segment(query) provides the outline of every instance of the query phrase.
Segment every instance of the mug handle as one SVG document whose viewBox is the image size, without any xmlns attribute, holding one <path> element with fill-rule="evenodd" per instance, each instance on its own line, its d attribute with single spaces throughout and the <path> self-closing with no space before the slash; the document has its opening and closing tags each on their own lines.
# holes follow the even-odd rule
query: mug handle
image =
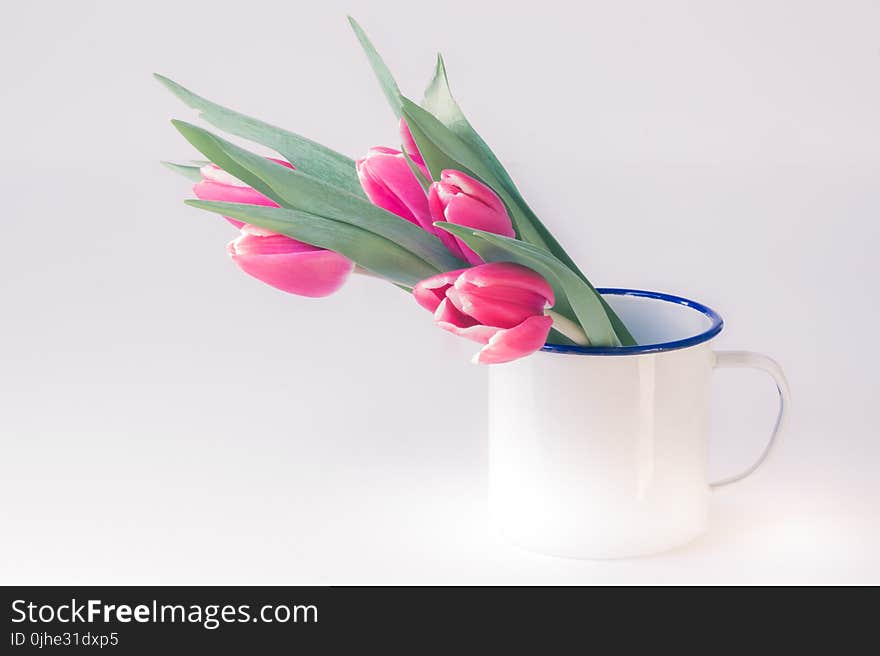
<svg viewBox="0 0 880 656">
<path fill-rule="evenodd" d="M 777 444 L 785 422 L 791 402 L 788 384 L 784 374 L 779 364 L 767 356 L 757 353 L 745 351 L 716 351 L 715 356 L 715 368 L 752 368 L 764 371 L 770 375 L 776 384 L 779 396 L 779 410 L 773 431 L 767 444 L 757 461 L 743 472 L 709 484 L 713 490 L 733 483 L 742 480 L 757 470 L 768 458 L 772 450 Z"/>
</svg>

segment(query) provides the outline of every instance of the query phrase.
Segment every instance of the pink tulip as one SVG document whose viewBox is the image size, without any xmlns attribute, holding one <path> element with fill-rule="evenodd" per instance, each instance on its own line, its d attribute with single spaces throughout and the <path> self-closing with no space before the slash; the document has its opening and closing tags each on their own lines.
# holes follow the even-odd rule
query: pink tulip
<svg viewBox="0 0 880 656">
<path fill-rule="evenodd" d="M 443 329 L 485 345 L 475 357 L 473 362 L 485 364 L 505 363 L 528 355 L 543 347 L 553 323 L 552 317 L 545 316 L 545 309 L 555 304 L 553 290 L 544 278 L 532 270 L 514 263 L 495 262 L 464 269 L 443 273 L 419 282 L 412 291 L 419 305 L 434 313 L 434 322 Z"/>
<path fill-rule="evenodd" d="M 399 132 L 402 146 L 404 151 L 417 166 L 425 177 L 430 181 L 431 177 L 405 119 L 401 118 L 399 124 Z"/>
<path fill-rule="evenodd" d="M 463 173 L 455 170 L 443 170 L 439 182 L 434 182 L 430 187 L 428 201 L 431 214 L 434 221 L 444 221 L 509 237 L 515 236 L 511 221 L 504 204 L 491 188 Z M 445 231 L 438 229 L 436 233 L 451 252 L 473 264 L 480 264 L 483 260 L 463 242 Z"/>
<path fill-rule="evenodd" d="M 202 200 L 228 202 L 265 206 L 278 207 L 277 203 L 213 164 L 207 164 L 200 169 L 203 180 L 194 185 L 193 191 L 197 198 Z M 232 224 L 238 228 L 242 227 L 245 223 L 229 217 L 224 217 Z M 283 160 L 268 158 L 277 163 L 289 168 L 294 169 L 293 165 Z"/>
<path fill-rule="evenodd" d="M 338 253 L 309 245 L 255 226 L 244 224 L 239 237 L 228 244 L 227 250 L 233 261 L 246 273 L 272 286 L 289 293 L 311 297 L 322 297 L 333 293 L 343 285 L 355 264 Z"/>
<path fill-rule="evenodd" d="M 383 147 L 374 147 L 362 158 L 356 162 L 356 169 L 362 188 L 372 203 L 413 223 L 434 234 L 435 230 L 433 226 L 425 192 L 410 168 L 401 151 Z"/>
</svg>

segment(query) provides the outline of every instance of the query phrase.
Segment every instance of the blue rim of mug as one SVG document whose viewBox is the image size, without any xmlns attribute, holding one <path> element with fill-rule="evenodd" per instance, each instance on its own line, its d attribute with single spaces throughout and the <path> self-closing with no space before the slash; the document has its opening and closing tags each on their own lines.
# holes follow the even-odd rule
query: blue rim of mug
<svg viewBox="0 0 880 656">
<path fill-rule="evenodd" d="M 674 295 L 651 291 L 620 288 L 597 288 L 597 292 L 602 295 L 613 295 L 632 296 L 655 299 L 688 307 L 701 313 L 711 321 L 710 327 L 696 335 L 682 339 L 662 343 L 616 347 L 600 347 L 569 345 L 546 344 L 541 350 L 545 352 L 584 355 L 630 355 L 663 352 L 681 349 L 700 344 L 709 340 L 719 334 L 724 325 L 721 316 L 711 308 L 695 301 Z"/>
</svg>

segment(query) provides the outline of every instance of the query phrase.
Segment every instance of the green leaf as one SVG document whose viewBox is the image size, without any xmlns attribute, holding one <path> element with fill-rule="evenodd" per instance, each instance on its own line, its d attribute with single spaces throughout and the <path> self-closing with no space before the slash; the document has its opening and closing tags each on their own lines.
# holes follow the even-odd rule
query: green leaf
<svg viewBox="0 0 880 656">
<path fill-rule="evenodd" d="M 475 151 L 481 154 L 499 180 L 509 191 L 518 193 L 512 180 L 498 159 L 486 143 L 474 129 L 465 116 L 451 93 L 445 66 L 442 56 L 438 53 L 434 76 L 425 91 L 422 106 L 448 128 L 457 135 Z"/>
<path fill-rule="evenodd" d="M 348 20 L 366 55 L 371 67 L 379 82 L 383 92 L 397 118 L 401 118 L 400 90 L 390 71 L 364 31 L 353 17 L 348 16 Z"/>
<path fill-rule="evenodd" d="M 242 204 L 193 200 L 187 200 L 187 204 L 262 227 L 312 245 L 340 253 L 361 266 L 396 283 L 411 287 L 421 280 L 435 274 L 436 270 L 420 258 L 388 239 L 357 226 L 297 210 Z"/>
<path fill-rule="evenodd" d="M 233 157 L 228 155 L 223 145 L 227 144 L 233 146 L 221 138 L 197 126 L 178 120 L 171 120 L 172 124 L 184 137 L 213 163 L 263 194 L 278 202 L 275 192 L 259 176 L 252 174 L 250 170 L 242 165 Z M 261 157 L 262 162 L 281 168 L 286 168 L 269 161 Z"/>
<path fill-rule="evenodd" d="M 587 280 L 576 265 L 535 215 L 516 191 L 512 191 L 503 183 L 483 154 L 470 145 L 431 114 L 405 97 L 401 97 L 403 112 L 421 154 L 433 178 L 437 181 L 441 170 L 449 168 L 461 170 L 478 178 L 493 189 L 504 201 L 519 239 L 546 249 L 582 278 Z"/>
<path fill-rule="evenodd" d="M 555 329 L 551 329 L 551 330 L 546 343 L 550 344 L 561 345 L 577 345 L 574 341 L 564 335 L 560 332 Z"/>
<path fill-rule="evenodd" d="M 466 170 L 465 166 L 449 155 L 441 148 L 435 144 L 428 132 L 424 130 L 420 124 L 412 120 L 408 120 L 408 126 L 432 180 L 439 181 L 442 170 L 451 169 Z M 406 116 L 406 108 L 403 112 Z"/>
<path fill-rule="evenodd" d="M 434 76 L 426 89 L 423 104 L 424 108 L 433 115 L 483 159 L 486 166 L 493 174 L 499 185 L 503 186 L 510 200 L 504 199 L 509 208 L 512 202 L 517 206 L 521 215 L 518 219 L 520 223 L 529 223 L 532 227 L 534 234 L 525 233 L 523 237 L 526 241 L 544 246 L 554 255 L 586 281 L 586 277 L 554 237 L 528 205 L 500 161 L 468 121 L 450 91 L 445 65 L 442 57 L 439 53 Z M 487 182 L 494 190 L 499 191 L 495 186 Z"/>
<path fill-rule="evenodd" d="M 616 313 L 602 296 L 595 289 L 589 281 L 585 280 L 586 284 L 595 292 L 599 299 L 611 322 L 612 326 L 621 342 L 622 346 L 634 346 L 638 344 L 637 341 Z"/>
<path fill-rule="evenodd" d="M 546 248 L 586 281 L 585 276 L 555 238 L 526 203 L 503 166 L 485 142 L 468 122 L 449 89 L 444 61 L 439 53 L 434 77 L 426 90 L 424 102 L 427 112 L 401 95 L 392 74 L 359 24 L 349 15 L 349 21 L 366 54 L 386 97 L 396 116 L 405 118 L 433 179 L 438 180 L 442 169 L 452 168 L 469 172 L 490 186 L 501 196 L 508 208 L 516 231 L 521 239 Z M 422 123 L 418 124 L 412 115 L 420 113 Z M 437 126 L 446 128 L 450 135 L 445 135 Z"/>
<path fill-rule="evenodd" d="M 438 271 L 447 271 L 467 265 L 451 254 L 438 238 L 410 222 L 371 203 L 364 198 L 347 193 L 300 171 L 287 168 L 233 144 L 199 127 L 179 121 L 172 122 L 188 141 L 218 166 L 262 193 L 282 206 L 358 226 L 388 239 L 421 258 Z"/>
<path fill-rule="evenodd" d="M 268 147 L 276 151 L 302 171 L 356 195 L 363 195 L 356 173 L 354 161 L 344 155 L 299 135 L 223 107 L 196 94 L 162 75 L 155 74 L 156 79 L 187 105 L 199 111 L 202 118 L 219 129 Z"/>
<path fill-rule="evenodd" d="M 199 182 L 203 179 L 200 172 L 200 166 L 186 165 L 182 165 L 167 161 L 161 161 L 160 163 L 168 169 L 180 174 L 192 181 Z"/>
<path fill-rule="evenodd" d="M 401 147 L 401 153 L 413 174 L 426 193 L 429 191 L 431 180 L 428 179 L 406 151 L 402 144 Z"/>
<path fill-rule="evenodd" d="M 621 346 L 622 341 L 616 332 L 599 295 L 591 285 L 583 280 L 549 252 L 534 245 L 506 237 L 445 222 L 437 222 L 433 224 L 461 239 L 487 262 L 506 261 L 518 263 L 539 273 L 551 284 L 557 297 L 554 309 L 562 314 L 571 317 L 568 312 L 573 312 L 574 317 L 584 330 L 593 346 Z"/>
</svg>

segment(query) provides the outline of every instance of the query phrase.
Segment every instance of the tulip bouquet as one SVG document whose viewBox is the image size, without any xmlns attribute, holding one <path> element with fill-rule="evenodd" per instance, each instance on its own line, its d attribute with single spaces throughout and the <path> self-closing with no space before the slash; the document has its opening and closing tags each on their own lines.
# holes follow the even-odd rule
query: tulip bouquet
<svg viewBox="0 0 880 656">
<path fill-rule="evenodd" d="M 399 123 L 400 150 L 377 146 L 356 162 L 311 140 L 215 104 L 167 78 L 156 76 L 169 90 L 216 128 L 272 149 L 284 159 L 265 158 L 191 123 L 173 121 L 174 126 L 207 159 L 190 164 L 164 164 L 195 181 L 193 206 L 222 215 L 241 232 L 226 248 L 232 260 L 245 272 L 278 289 L 301 296 L 320 297 L 336 292 L 353 272 L 385 279 L 412 295 L 442 329 L 482 344 L 474 362 L 490 364 L 507 362 L 531 354 L 547 344 L 572 344 L 611 347 L 636 344 L 629 331 L 526 203 L 498 159 L 472 127 L 451 94 L 443 61 L 440 56 L 421 105 L 402 95 L 392 75 L 360 26 L 349 19 Z"/>
</svg>

